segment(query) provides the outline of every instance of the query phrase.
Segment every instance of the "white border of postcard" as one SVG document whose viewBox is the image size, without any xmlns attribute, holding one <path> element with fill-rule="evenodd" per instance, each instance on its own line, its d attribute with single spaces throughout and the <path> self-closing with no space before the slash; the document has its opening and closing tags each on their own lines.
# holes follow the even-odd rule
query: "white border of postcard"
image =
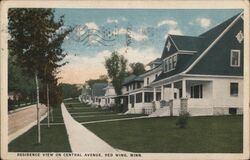
<svg viewBox="0 0 250 160">
<path fill-rule="evenodd" d="M 57 156 L 54 152 L 52 157 L 43 156 L 41 152 L 38 157 L 29 156 L 21 157 L 14 153 L 8 153 L 7 147 L 8 145 L 8 128 L 7 99 L 7 60 L 7 36 L 8 38 L 7 29 L 7 22 L 8 24 L 7 14 L 8 8 L 131 8 L 154 9 L 226 9 L 244 9 L 244 54 L 245 52 L 244 59 L 244 117 L 243 148 L 243 153 L 228 153 L 224 154 L 216 153 L 177 153 L 142 153 L 142 157 L 138 157 L 134 158 L 130 157 L 120 158 L 119 159 L 146 159 L 150 160 L 155 159 L 224 159 L 249 159 L 249 89 L 249 59 L 250 61 L 249 52 L 249 1 L 245 0 L 212 0 L 208 1 L 188 0 L 189 1 L 181 0 L 167 0 L 163 1 L 155 0 L 123 0 L 125 1 L 119 0 L 92 0 L 94 1 L 86 0 L 71 1 L 61 0 L 54 1 L 48 0 L 28 0 L 24 1 L 20 0 L 2 0 L 0 7 L 0 13 L 1 17 L 0 21 L 1 25 L 0 34 L 1 34 L 0 41 L 0 49 L 1 57 L 0 61 L 1 71 L 1 81 L 0 85 L 1 89 L 1 135 L 1 158 L 8 159 L 103 159 L 103 157 L 67 157 Z M 113 157 L 112 159 L 118 159 L 117 157 Z M 110 158 L 105 157 L 106 160 Z"/>
</svg>

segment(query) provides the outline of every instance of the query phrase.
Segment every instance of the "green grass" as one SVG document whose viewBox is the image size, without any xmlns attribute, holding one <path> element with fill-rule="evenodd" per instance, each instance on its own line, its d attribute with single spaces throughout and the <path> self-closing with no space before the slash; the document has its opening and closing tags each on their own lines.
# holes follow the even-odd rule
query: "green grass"
<svg viewBox="0 0 250 160">
<path fill-rule="evenodd" d="M 179 117 L 168 117 L 143 119 L 124 121 L 107 122 L 103 123 L 89 124 L 83 125 L 85 126 L 101 138 L 112 146 L 119 149 L 135 152 L 170 153 L 242 153 L 243 149 L 243 116 L 216 116 L 212 117 L 191 117 L 188 122 L 188 125 L 186 129 L 178 129 L 175 124 L 178 118 Z"/>
<path fill-rule="evenodd" d="M 137 115 L 110 115 L 106 116 L 98 115 L 94 117 L 72 117 L 79 122 L 95 121 L 102 120 L 116 119 L 127 118 L 140 117 L 144 115 L 135 114 Z"/>
<path fill-rule="evenodd" d="M 65 127 L 64 125 L 54 126 L 49 127 L 41 125 L 41 144 L 37 144 L 37 127 L 35 126 L 27 132 L 21 136 L 11 142 L 8 147 L 10 153 L 11 152 L 71 152 L 70 146 L 68 140 L 68 138 Z"/>
<path fill-rule="evenodd" d="M 25 133 L 16 139 L 11 142 L 8 146 L 9 152 L 71 152 L 71 149 L 69 144 L 68 137 L 65 126 L 63 125 L 54 125 L 49 128 L 45 125 L 41 125 L 41 144 L 37 144 L 37 126 L 35 126 Z M 63 122 L 61 111 L 61 107 L 55 107 L 53 111 L 54 113 L 54 122 Z M 45 123 L 47 124 L 47 118 L 41 122 L 41 124 Z"/>
</svg>

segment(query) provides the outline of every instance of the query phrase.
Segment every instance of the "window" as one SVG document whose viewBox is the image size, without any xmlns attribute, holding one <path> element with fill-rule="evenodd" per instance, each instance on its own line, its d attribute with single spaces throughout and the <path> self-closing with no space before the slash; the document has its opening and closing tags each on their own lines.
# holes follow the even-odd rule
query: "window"
<svg viewBox="0 0 250 160">
<path fill-rule="evenodd" d="M 168 59 L 168 66 L 169 64 L 168 70 L 172 70 L 172 57 L 171 57 L 169 58 Z"/>
<path fill-rule="evenodd" d="M 141 103 L 142 101 L 142 93 L 137 93 L 136 96 L 136 103 Z"/>
<path fill-rule="evenodd" d="M 126 86 L 126 90 L 129 91 L 129 86 Z"/>
<path fill-rule="evenodd" d="M 133 91 L 135 88 L 135 83 L 133 83 Z"/>
<path fill-rule="evenodd" d="M 240 65 L 240 50 L 231 50 L 231 52 L 230 63 L 231 67 L 239 67 Z"/>
<path fill-rule="evenodd" d="M 203 98 L 203 92 L 202 94 L 203 90 L 202 85 L 198 85 L 194 86 L 191 86 L 191 98 Z"/>
<path fill-rule="evenodd" d="M 130 97 L 130 104 L 134 103 L 134 95 L 130 95 L 129 99 Z"/>
<path fill-rule="evenodd" d="M 157 92 L 156 95 L 156 101 L 160 101 L 161 99 L 161 92 Z"/>
<path fill-rule="evenodd" d="M 176 55 L 174 56 L 173 57 L 173 68 L 177 67 L 176 66 L 177 60 L 177 55 Z"/>
<path fill-rule="evenodd" d="M 164 62 L 164 71 L 167 72 L 172 70 L 175 69 L 177 62 L 177 55 L 172 55 L 174 56 L 171 56 L 165 59 Z"/>
<path fill-rule="evenodd" d="M 238 83 L 230 83 L 230 95 L 233 96 L 238 96 Z"/>
<path fill-rule="evenodd" d="M 164 71 L 167 72 L 168 70 L 168 59 L 165 60 Z"/>
<path fill-rule="evenodd" d="M 147 84 L 149 84 L 149 78 L 147 78 Z"/>
<path fill-rule="evenodd" d="M 157 79 L 158 75 L 157 73 L 155 76 L 155 79 Z"/>
<path fill-rule="evenodd" d="M 179 91 L 179 98 L 182 98 L 182 88 L 180 88 Z"/>
<path fill-rule="evenodd" d="M 139 81 L 137 84 L 137 88 L 141 88 L 141 85 Z"/>
<path fill-rule="evenodd" d="M 174 99 L 177 99 L 177 93 L 175 91 L 174 95 Z"/>
<path fill-rule="evenodd" d="M 153 100 L 153 93 L 151 92 L 145 92 L 144 96 L 145 102 L 152 102 Z"/>
<path fill-rule="evenodd" d="M 239 43 L 243 43 L 242 42 L 244 38 L 242 31 L 241 29 L 238 34 L 237 33 L 236 37 Z"/>
</svg>

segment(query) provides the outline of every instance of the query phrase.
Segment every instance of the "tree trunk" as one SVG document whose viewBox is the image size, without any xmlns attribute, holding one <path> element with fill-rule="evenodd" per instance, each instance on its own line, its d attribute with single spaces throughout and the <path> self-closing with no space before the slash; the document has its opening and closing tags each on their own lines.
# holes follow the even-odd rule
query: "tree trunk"
<svg viewBox="0 0 250 160">
<path fill-rule="evenodd" d="M 41 142 L 40 126 L 40 122 L 39 107 L 39 88 L 38 75 L 39 74 L 35 73 L 35 80 L 36 84 L 37 98 L 37 106 L 36 104 L 37 108 L 37 123 L 38 133 L 37 131 L 38 135 L 38 144 L 42 143 Z"/>
<path fill-rule="evenodd" d="M 49 87 L 47 83 L 47 118 L 48 122 L 47 120 L 48 126 L 49 128 L 50 126 L 50 110 L 49 97 Z"/>
<path fill-rule="evenodd" d="M 54 118 L 53 120 L 53 106 L 51 109 L 51 120 L 53 123 Z"/>
</svg>

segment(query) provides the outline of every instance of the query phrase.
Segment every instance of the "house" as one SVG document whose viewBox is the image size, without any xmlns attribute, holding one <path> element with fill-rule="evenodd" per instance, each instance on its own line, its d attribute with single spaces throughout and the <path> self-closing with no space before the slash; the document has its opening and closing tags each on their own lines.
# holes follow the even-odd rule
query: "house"
<svg viewBox="0 0 250 160">
<path fill-rule="evenodd" d="M 151 109 L 152 115 L 156 116 L 171 115 L 178 115 L 182 111 L 188 111 L 192 116 L 230 114 L 243 114 L 243 69 L 244 51 L 243 43 L 244 39 L 243 32 L 243 13 L 240 13 L 198 36 L 190 36 L 168 35 L 162 54 L 161 59 L 162 63 L 157 65 L 152 65 L 152 69 L 138 77 L 143 77 L 143 82 L 140 78 L 140 83 L 143 83 L 143 88 L 139 85 L 138 89 L 132 87 L 136 81 L 132 80 L 131 82 L 124 84 L 127 88 L 125 94 L 129 94 L 129 103 L 128 107 L 131 113 L 141 113 L 147 109 Z M 141 101 L 141 97 L 145 97 L 147 88 L 150 88 L 150 99 L 145 104 L 145 99 Z M 140 101 L 143 105 L 133 105 Z"/>
<path fill-rule="evenodd" d="M 102 102 L 101 107 L 105 107 L 106 108 L 110 107 L 115 104 L 115 99 L 116 95 L 115 90 L 112 84 L 108 84 L 104 89 L 105 93 L 103 97 L 101 98 L 104 99 L 104 105 Z"/>
<path fill-rule="evenodd" d="M 127 105 L 128 111 L 126 112 L 127 114 L 132 113 L 145 113 L 147 114 L 152 112 L 152 108 L 153 94 L 154 93 L 153 89 L 150 85 L 161 72 L 162 68 L 162 64 L 161 66 L 162 61 L 158 58 L 149 63 L 148 66 L 150 66 L 150 70 L 143 74 L 138 76 L 134 75 L 131 75 L 124 80 L 123 85 L 123 92 L 127 97 L 128 104 Z M 156 97 L 158 101 L 160 97 L 160 90 L 156 90 Z"/>
<path fill-rule="evenodd" d="M 83 87 L 82 90 L 82 92 L 80 96 L 79 95 L 80 102 L 82 102 L 90 104 L 92 103 L 91 93 L 91 89 L 88 87 Z"/>
<path fill-rule="evenodd" d="M 157 88 L 161 88 L 162 100 L 172 100 L 173 106 L 172 115 L 178 115 L 182 106 L 185 106 L 188 112 L 192 115 L 208 115 L 242 113 L 243 101 L 243 61 L 244 57 L 243 44 L 243 14 L 241 13 L 229 19 L 206 32 L 196 37 L 186 36 L 169 35 L 166 41 L 161 59 L 163 60 L 163 72 L 152 82 L 152 87 Z M 178 92 L 174 92 L 177 88 Z M 164 95 L 165 93 L 169 96 Z"/>
<path fill-rule="evenodd" d="M 103 97 L 105 96 L 105 92 L 104 88 L 106 88 L 108 84 L 106 83 L 94 83 L 92 86 L 91 90 L 91 94 L 93 105 L 94 106 L 98 107 L 99 106 L 103 106 L 105 103 L 105 99 Z"/>
</svg>

